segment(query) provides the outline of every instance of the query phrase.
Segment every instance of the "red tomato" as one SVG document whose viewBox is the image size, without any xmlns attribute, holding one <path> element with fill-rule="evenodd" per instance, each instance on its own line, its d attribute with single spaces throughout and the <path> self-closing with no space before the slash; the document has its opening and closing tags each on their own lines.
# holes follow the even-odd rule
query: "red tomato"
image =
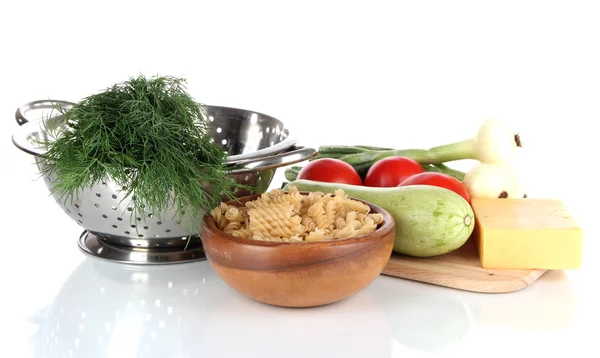
<svg viewBox="0 0 600 358">
<path fill-rule="evenodd" d="M 418 162 L 408 157 L 396 156 L 384 158 L 374 163 L 369 169 L 365 177 L 364 184 L 365 186 L 374 187 L 395 187 L 406 179 L 416 174 L 424 172 L 424 170 Z"/>
<path fill-rule="evenodd" d="M 297 179 L 302 179 L 325 182 L 341 183 L 353 185 L 362 185 L 362 181 L 356 170 L 349 164 L 339 159 L 326 158 L 322 158 L 310 162 L 300 170 Z"/>
<path fill-rule="evenodd" d="M 442 187 L 453 191 L 464 198 L 471 205 L 471 199 L 469 193 L 462 182 L 451 176 L 443 173 L 431 172 L 425 172 L 423 173 L 417 174 L 405 180 L 398 186 L 421 185 L 428 185 Z"/>
</svg>

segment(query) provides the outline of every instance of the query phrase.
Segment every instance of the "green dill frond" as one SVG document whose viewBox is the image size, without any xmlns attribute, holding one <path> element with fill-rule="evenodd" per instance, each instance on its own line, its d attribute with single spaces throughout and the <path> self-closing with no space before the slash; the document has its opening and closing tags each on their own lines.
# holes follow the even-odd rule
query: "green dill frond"
<svg viewBox="0 0 600 358">
<path fill-rule="evenodd" d="M 210 210 L 219 204 L 223 194 L 232 199 L 234 187 L 242 187 L 226 174 L 227 154 L 222 147 L 211 141 L 210 128 L 205 108 L 187 93 L 184 79 L 165 76 L 147 78 L 142 75 L 112 86 L 101 92 L 85 98 L 71 108 L 61 111 L 66 124 L 49 133 L 52 139 L 44 143 L 46 166 L 42 171 L 56 175 L 55 191 L 62 197 L 75 197 L 85 188 L 108 179 L 127 190 L 127 195 L 134 194 L 135 200 L 131 203 L 136 211 L 141 212 L 143 207 L 154 212 L 162 212 L 170 208 Z"/>
</svg>

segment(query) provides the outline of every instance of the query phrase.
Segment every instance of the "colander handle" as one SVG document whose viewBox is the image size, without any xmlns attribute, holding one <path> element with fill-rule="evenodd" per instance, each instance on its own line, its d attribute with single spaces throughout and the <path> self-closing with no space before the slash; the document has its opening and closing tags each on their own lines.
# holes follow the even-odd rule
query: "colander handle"
<svg viewBox="0 0 600 358">
<path fill-rule="evenodd" d="M 255 172 L 259 170 L 263 170 L 276 168 L 304 161 L 311 158 L 317 154 L 317 150 L 313 148 L 309 148 L 298 146 L 292 146 L 289 150 L 275 155 L 257 158 L 255 159 L 249 159 L 237 162 L 229 167 L 228 168 L 229 173 L 234 174 L 240 174 L 250 172 Z"/>
<path fill-rule="evenodd" d="M 30 121 L 27 117 L 27 113 L 35 110 L 54 109 L 58 106 L 65 108 L 71 107 L 74 103 L 66 101 L 58 100 L 37 100 L 25 104 L 18 108 L 15 113 L 15 118 L 18 124 L 22 125 Z"/>
<path fill-rule="evenodd" d="M 44 132 L 44 123 L 43 118 L 38 118 L 34 119 L 28 118 L 28 113 L 33 111 L 48 110 L 56 109 L 58 107 L 67 108 L 73 105 L 73 103 L 60 100 L 39 100 L 27 103 L 18 108 L 15 113 L 15 118 L 19 126 L 13 134 L 12 137 L 12 141 L 15 146 L 25 152 L 37 156 L 43 154 L 43 151 L 29 140 L 34 134 L 38 134 Z"/>
</svg>

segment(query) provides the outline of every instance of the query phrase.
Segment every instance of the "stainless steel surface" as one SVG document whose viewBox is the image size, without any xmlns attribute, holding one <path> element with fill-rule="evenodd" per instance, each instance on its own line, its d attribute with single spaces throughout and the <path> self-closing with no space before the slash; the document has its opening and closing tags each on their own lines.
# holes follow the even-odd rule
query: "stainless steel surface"
<svg viewBox="0 0 600 358">
<path fill-rule="evenodd" d="M 78 245 L 83 252 L 92 256 L 117 262 L 132 264 L 154 264 L 152 265 L 179 263 L 197 261 L 206 259 L 199 237 L 194 237 L 192 242 L 196 242 L 195 244 L 191 244 L 186 248 L 181 247 L 161 248 L 134 248 L 127 246 L 117 245 L 102 239 L 98 236 L 86 231 L 84 231 L 79 238 Z"/>
<path fill-rule="evenodd" d="M 221 144 L 229 154 L 227 163 L 234 164 L 238 162 L 260 157 L 270 156 L 286 150 L 297 144 L 297 135 L 281 121 L 273 117 L 257 112 L 227 107 L 205 105 L 211 127 L 214 142 Z M 44 152 L 26 137 L 28 133 L 41 133 L 38 127 L 43 119 L 54 117 L 59 124 L 60 118 L 57 107 L 68 109 L 75 103 L 59 100 L 38 100 L 23 105 L 16 110 L 15 116 L 17 123 L 21 126 L 29 122 L 40 122 L 38 123 L 31 123 L 13 135 L 13 140 L 18 147 L 31 154 L 39 155 Z"/>
<path fill-rule="evenodd" d="M 237 163 L 231 165 L 228 169 L 230 173 L 235 174 L 247 173 L 256 171 L 257 169 L 264 170 L 276 168 L 297 163 L 303 161 L 316 155 L 316 150 L 312 148 L 298 147 L 294 146 L 281 153 L 265 157 L 261 157 L 256 159 L 251 159 L 235 162 Z"/>
<path fill-rule="evenodd" d="M 135 192 L 130 196 L 111 180 L 107 179 L 84 189 L 76 198 L 66 200 L 53 192 L 52 194 L 57 203 L 70 217 L 87 231 L 99 237 L 105 242 L 135 248 L 164 248 L 181 247 L 187 244 L 188 238 L 197 235 L 197 228 L 192 228 L 185 222 L 198 222 L 202 218 L 190 216 L 193 210 L 172 207 L 164 212 L 135 212 L 132 202 Z M 229 175 L 237 182 L 245 185 L 250 189 L 236 190 L 234 194 L 238 197 L 267 191 L 277 168 L 308 159 L 316 154 L 316 150 L 312 148 L 296 147 L 292 136 L 282 122 L 271 117 L 248 111 L 224 107 L 207 106 L 214 140 L 234 155 L 228 157 L 229 166 Z M 69 106 L 73 103 L 62 101 L 35 101 L 20 107 L 16 112 L 17 122 L 21 125 L 13 134 L 13 143 L 24 151 L 33 155 L 40 171 L 46 164 L 42 150 L 35 144 L 35 140 L 48 140 L 46 129 L 65 124 L 56 111 L 52 112 L 56 106 Z M 43 177 L 48 190 L 52 192 L 57 179 L 53 173 Z M 30 118 L 29 113 L 39 114 L 36 119 Z M 272 154 L 273 148 L 279 145 L 281 149 Z M 265 156 L 256 153 L 272 153 Z M 204 215 L 203 210 L 196 215 Z M 282 143 L 287 143 L 283 149 Z"/>
<path fill-rule="evenodd" d="M 298 139 L 295 131 L 291 130 L 290 126 L 275 118 L 258 112 L 228 107 L 206 105 L 208 118 L 212 125 L 212 136 L 216 142 L 221 144 L 229 152 L 228 163 L 232 164 L 238 161 L 273 155 L 281 152 L 295 145 Z"/>
<path fill-rule="evenodd" d="M 32 113 L 37 112 L 42 115 L 46 115 L 47 110 L 50 110 L 50 115 L 57 106 L 66 109 L 70 108 L 74 104 L 71 102 L 59 100 L 37 100 L 25 104 L 16 109 L 15 118 L 18 124 L 22 125 L 32 120 L 40 119 L 43 117 L 36 118 L 32 118 Z"/>
<path fill-rule="evenodd" d="M 173 206 L 161 213 L 149 212 L 137 213 L 131 204 L 132 196 L 126 196 L 126 192 L 109 179 L 83 189 L 77 197 L 72 199 L 61 198 L 58 194 L 52 194 L 53 198 L 66 214 L 84 229 L 97 235 L 106 240 L 117 244 L 136 247 L 173 247 L 186 245 L 188 237 L 198 233 L 186 223 L 199 222 L 200 218 L 194 217 L 192 210 L 178 210 Z M 44 182 L 51 193 L 55 185 L 56 178 L 54 174 L 44 175 Z M 36 162 L 41 171 L 44 167 L 45 161 L 36 156 Z M 204 215 L 202 211 L 195 215 Z"/>
</svg>

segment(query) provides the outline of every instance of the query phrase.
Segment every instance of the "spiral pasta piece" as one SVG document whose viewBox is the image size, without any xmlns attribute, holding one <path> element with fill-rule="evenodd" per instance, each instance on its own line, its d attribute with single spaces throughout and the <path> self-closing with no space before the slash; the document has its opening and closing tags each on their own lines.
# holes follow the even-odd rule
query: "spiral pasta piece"
<svg viewBox="0 0 600 358">
<path fill-rule="evenodd" d="M 288 203 L 274 203 L 269 206 L 253 208 L 248 211 L 250 219 L 250 229 L 261 232 L 264 236 L 275 237 L 289 237 L 304 233 L 304 228 L 301 224 L 301 217 L 297 216 L 292 216 L 292 206 Z"/>
<path fill-rule="evenodd" d="M 372 214 L 368 214 L 368 217 L 372 219 L 375 224 L 378 225 L 382 224 L 384 219 L 382 214 L 380 213 L 370 213 Z"/>
<path fill-rule="evenodd" d="M 347 224 L 345 219 L 341 217 L 338 217 L 335 221 L 335 229 L 340 229 L 344 228 Z"/>
<path fill-rule="evenodd" d="M 237 237 L 244 238 L 249 239 L 247 238 L 252 238 L 253 233 L 252 232 L 249 228 L 245 227 L 234 230 L 231 233 L 231 235 Z"/>
<path fill-rule="evenodd" d="M 363 224 L 356 230 L 357 236 L 359 236 L 367 234 L 372 232 L 376 230 L 377 225 L 371 218 L 367 218 Z"/>
<path fill-rule="evenodd" d="M 325 231 L 317 228 L 315 231 L 312 231 L 308 233 L 305 238 L 306 241 L 323 241 L 329 239 L 330 237 Z"/>
<path fill-rule="evenodd" d="M 230 221 L 237 221 L 241 220 L 241 214 L 239 209 L 235 207 L 230 207 L 225 213 L 225 218 Z"/>
<path fill-rule="evenodd" d="M 221 230 L 223 230 L 226 226 L 228 224 L 228 220 L 225 215 L 226 211 L 230 208 L 229 205 L 228 205 L 224 203 L 220 203 L 222 204 L 218 207 L 213 209 L 211 213 L 211 214 L 215 220 L 217 227 Z"/>
<path fill-rule="evenodd" d="M 271 203 L 289 203 L 292 207 L 293 212 L 300 213 L 302 205 L 302 196 L 297 189 L 292 191 L 287 194 L 280 189 L 275 189 L 268 195 L 262 198 L 267 200 Z"/>
<path fill-rule="evenodd" d="M 223 229 L 222 228 L 219 224 L 221 220 L 222 215 L 223 215 L 220 207 L 216 207 L 218 208 L 214 208 L 211 212 L 211 215 L 213 218 L 216 224 L 219 229 Z"/>
<path fill-rule="evenodd" d="M 233 220 L 226 223 L 225 227 L 223 229 L 224 232 L 230 234 L 234 231 L 237 230 L 241 229 L 242 225 L 242 222 L 237 220 Z"/>
<path fill-rule="evenodd" d="M 333 233 L 333 237 L 336 239 L 346 238 L 350 238 L 355 236 L 355 232 L 356 230 L 352 224 L 348 225 L 347 225 L 341 229 L 337 230 Z"/>
<path fill-rule="evenodd" d="M 312 218 L 310 216 L 306 215 L 301 217 L 301 224 L 305 227 L 306 231 L 313 231 L 317 228 L 316 224 Z"/>
<path fill-rule="evenodd" d="M 355 211 L 353 212 L 368 214 L 370 211 L 370 207 L 367 205 L 361 202 L 349 199 L 344 201 L 344 205 L 346 206 L 346 210 L 349 211 Z"/>
<path fill-rule="evenodd" d="M 318 201 L 311 206 L 308 210 L 307 215 L 311 217 L 316 224 L 319 229 L 323 230 L 329 228 L 329 221 L 325 211 L 324 204 L 322 201 Z"/>
<path fill-rule="evenodd" d="M 310 192 L 310 193 L 302 198 L 302 205 L 300 211 L 300 215 L 305 215 L 310 207 L 324 196 L 324 193 L 320 192 Z"/>
<path fill-rule="evenodd" d="M 338 210 L 338 201 L 336 200 L 329 200 L 326 205 L 325 208 L 325 214 L 327 221 L 327 228 L 331 230 L 335 229 L 335 226 L 336 214 Z"/>
</svg>

